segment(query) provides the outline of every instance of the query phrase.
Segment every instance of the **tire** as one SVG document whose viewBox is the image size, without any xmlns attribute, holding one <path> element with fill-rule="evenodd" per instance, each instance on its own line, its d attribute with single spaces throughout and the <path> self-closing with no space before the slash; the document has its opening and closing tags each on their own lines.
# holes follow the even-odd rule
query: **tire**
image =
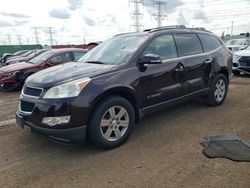
<svg viewBox="0 0 250 188">
<path fill-rule="evenodd" d="M 227 95 L 228 87 L 228 81 L 225 75 L 218 73 L 220 74 L 217 74 L 213 80 L 212 80 L 208 96 L 207 97 L 207 104 L 211 106 L 217 106 L 222 105 Z"/>
<path fill-rule="evenodd" d="M 233 72 L 232 70 L 233 74 L 238 76 L 238 74 L 239 76 L 241 72 L 237 70 L 233 70 Z"/>
<path fill-rule="evenodd" d="M 110 96 L 99 103 L 93 112 L 88 127 L 87 133 L 90 140 L 92 144 L 98 148 L 103 149 L 112 149 L 117 147 L 123 144 L 129 137 L 135 125 L 135 112 L 133 107 L 131 103 L 124 98 L 117 96 Z"/>
<path fill-rule="evenodd" d="M 0 87 L 0 90 L 6 92 L 8 92 L 13 91 L 18 89 L 20 85 L 17 83 L 10 83 L 6 84 L 2 84 Z"/>
</svg>

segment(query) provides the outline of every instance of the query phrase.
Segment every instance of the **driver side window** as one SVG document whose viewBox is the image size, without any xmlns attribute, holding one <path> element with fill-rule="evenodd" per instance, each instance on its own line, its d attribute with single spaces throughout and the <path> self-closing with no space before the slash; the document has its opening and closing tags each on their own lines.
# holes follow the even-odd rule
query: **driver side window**
<svg viewBox="0 0 250 188">
<path fill-rule="evenodd" d="M 152 40 L 151 42 L 146 48 L 143 54 L 143 55 L 150 54 L 154 54 L 159 56 L 163 61 L 166 60 L 174 58 L 177 58 L 177 55 L 175 43 L 172 35 L 163 35 L 165 36 L 160 36 Z"/>
<path fill-rule="evenodd" d="M 60 63 L 64 63 L 72 61 L 72 58 L 71 53 L 67 52 L 65 53 L 63 53 L 55 56 L 51 58 L 50 63 L 53 64 Z"/>
</svg>

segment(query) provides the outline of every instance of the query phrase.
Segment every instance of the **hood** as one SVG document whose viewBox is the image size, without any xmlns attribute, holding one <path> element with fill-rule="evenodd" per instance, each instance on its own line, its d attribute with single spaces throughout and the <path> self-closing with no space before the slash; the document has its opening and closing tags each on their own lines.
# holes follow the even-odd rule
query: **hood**
<svg viewBox="0 0 250 188">
<path fill-rule="evenodd" d="M 1 68 L 0 69 L 1 72 L 12 72 L 21 70 L 31 68 L 37 65 L 29 63 L 21 62 L 21 63 L 13 64 L 5 66 Z"/>
<path fill-rule="evenodd" d="M 250 50 L 242 50 L 240 51 L 233 53 L 238 56 L 250 56 Z"/>
<path fill-rule="evenodd" d="M 112 65 L 91 64 L 89 63 L 79 63 L 71 62 L 73 63 L 68 63 L 49 68 L 46 69 L 38 72 L 29 77 L 26 81 L 26 84 L 32 86 L 36 87 L 47 88 L 64 83 L 68 82 L 69 81 L 78 79 L 86 77 L 92 77 L 98 74 L 102 73 L 107 72 L 116 66 Z"/>
<path fill-rule="evenodd" d="M 6 63 L 10 63 L 14 62 L 18 61 L 16 62 L 21 61 L 25 61 L 31 59 L 27 57 L 22 57 L 20 56 L 18 57 L 9 58 L 6 62 Z"/>
</svg>

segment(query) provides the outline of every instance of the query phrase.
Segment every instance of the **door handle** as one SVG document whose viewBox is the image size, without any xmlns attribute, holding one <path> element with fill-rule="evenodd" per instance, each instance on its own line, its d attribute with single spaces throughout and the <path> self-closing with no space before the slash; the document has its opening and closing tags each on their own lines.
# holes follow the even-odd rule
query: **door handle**
<svg viewBox="0 0 250 188">
<path fill-rule="evenodd" d="M 207 64 L 211 63 L 213 60 L 213 58 L 209 58 L 205 60 L 204 63 Z"/>
<path fill-rule="evenodd" d="M 175 68 L 176 73 L 177 72 L 181 72 L 184 71 L 184 66 L 180 65 L 179 66 Z"/>
</svg>

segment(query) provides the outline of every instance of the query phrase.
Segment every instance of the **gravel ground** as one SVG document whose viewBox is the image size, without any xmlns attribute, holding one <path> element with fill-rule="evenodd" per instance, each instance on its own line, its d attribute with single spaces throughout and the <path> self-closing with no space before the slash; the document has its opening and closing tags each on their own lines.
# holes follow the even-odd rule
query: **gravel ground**
<svg viewBox="0 0 250 188">
<path fill-rule="evenodd" d="M 228 97 L 223 105 L 215 108 L 206 106 L 201 100 L 194 100 L 148 116 L 136 128 L 127 143 L 116 149 L 108 151 L 100 151 L 88 144 L 84 146 L 60 144 L 42 136 L 31 133 L 29 127 L 23 130 L 16 126 L 13 122 L 19 96 L 19 92 L 6 93 L 0 92 L 0 187 L 96 187 L 182 187 L 199 188 L 203 187 L 250 188 L 250 163 L 240 162 L 235 162 L 225 159 L 208 159 L 202 153 L 202 147 L 199 143 L 203 137 L 216 133 L 233 133 L 250 142 L 250 77 L 232 77 Z"/>
</svg>

